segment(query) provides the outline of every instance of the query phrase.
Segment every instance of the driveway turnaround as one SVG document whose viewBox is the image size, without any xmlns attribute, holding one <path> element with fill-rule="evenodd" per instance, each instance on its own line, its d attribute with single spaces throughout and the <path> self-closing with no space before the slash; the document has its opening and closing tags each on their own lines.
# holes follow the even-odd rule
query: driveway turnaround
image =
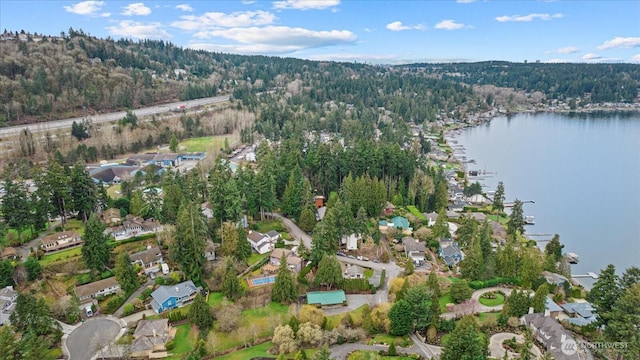
<svg viewBox="0 0 640 360">
<path fill-rule="evenodd" d="M 497 333 L 490 338 L 490 343 L 489 348 L 491 357 L 498 359 L 502 359 L 504 356 L 506 350 L 502 347 L 502 343 L 506 340 L 511 339 L 515 337 L 518 343 L 524 343 L 524 338 L 522 335 L 511 333 Z M 538 347 L 534 345 L 531 350 L 534 354 L 536 359 L 540 359 L 542 355 Z M 520 356 L 517 354 L 509 351 L 508 354 L 509 359 L 517 358 Z"/>
<path fill-rule="evenodd" d="M 66 345 L 68 349 L 70 360 L 87 360 L 92 358 L 97 352 L 116 338 L 121 328 L 120 324 L 112 319 L 106 318 L 95 318 L 87 321 L 72 332 L 66 340 Z"/>
</svg>

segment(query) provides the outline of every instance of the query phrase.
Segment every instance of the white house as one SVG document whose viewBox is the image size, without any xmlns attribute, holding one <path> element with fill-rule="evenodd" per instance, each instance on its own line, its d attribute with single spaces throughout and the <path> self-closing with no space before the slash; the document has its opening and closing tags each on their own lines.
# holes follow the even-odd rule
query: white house
<svg viewBox="0 0 640 360">
<path fill-rule="evenodd" d="M 271 237 L 265 234 L 255 231 L 250 230 L 248 234 L 247 239 L 250 243 L 253 249 L 260 254 L 264 254 L 272 251 L 275 247 L 271 241 Z"/>
<path fill-rule="evenodd" d="M 358 248 L 358 243 L 359 237 L 355 234 L 350 234 L 352 235 L 345 236 L 341 239 L 341 243 L 345 246 L 346 250 L 357 250 Z"/>
<path fill-rule="evenodd" d="M 121 288 L 119 283 L 115 277 L 110 277 L 105 279 L 79 286 L 76 286 L 75 291 L 76 295 L 81 302 L 95 298 L 101 296 L 106 296 L 118 292 Z"/>
</svg>

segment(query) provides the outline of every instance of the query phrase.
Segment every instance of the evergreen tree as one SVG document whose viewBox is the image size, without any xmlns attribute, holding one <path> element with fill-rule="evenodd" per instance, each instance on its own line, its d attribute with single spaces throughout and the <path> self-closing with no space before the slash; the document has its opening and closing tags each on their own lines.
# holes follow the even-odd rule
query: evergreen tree
<svg viewBox="0 0 640 360">
<path fill-rule="evenodd" d="M 164 194 L 162 204 L 162 208 L 161 212 L 163 221 L 170 224 L 175 224 L 180 206 L 183 200 L 184 196 L 183 192 L 180 186 L 174 183 L 175 184 L 169 184 L 163 187 L 163 192 Z"/>
<path fill-rule="evenodd" d="M 27 260 L 25 261 L 24 265 L 25 269 L 27 272 L 27 276 L 29 281 L 33 281 L 35 280 L 40 276 L 41 272 L 41 266 L 39 262 L 35 257 L 29 256 Z"/>
<path fill-rule="evenodd" d="M 290 172 L 288 182 L 285 188 L 282 198 L 282 204 L 281 208 L 284 215 L 296 219 L 300 217 L 302 210 L 302 204 L 301 200 L 303 183 L 302 172 L 299 166 L 297 166 Z"/>
<path fill-rule="evenodd" d="M 625 289 L 612 307 L 607 319 L 607 325 L 604 330 L 605 337 L 610 341 L 621 342 L 626 343 L 626 348 L 622 349 L 614 349 L 619 357 L 621 356 L 625 359 L 640 359 L 640 332 L 637 325 L 640 324 L 640 283 L 636 283 Z"/>
<path fill-rule="evenodd" d="M 111 255 L 110 249 L 108 243 L 108 236 L 104 234 L 105 226 L 95 213 L 90 216 L 90 217 L 85 226 L 85 230 L 83 238 L 84 242 L 81 251 L 84 262 L 88 268 L 101 273 L 106 269 L 110 261 Z"/>
<path fill-rule="evenodd" d="M 446 181 L 440 180 L 436 186 L 435 201 L 435 211 L 439 213 L 446 211 L 448 204 L 449 200 L 449 196 Z"/>
<path fill-rule="evenodd" d="M 514 236 L 517 233 L 524 234 L 524 218 L 522 204 L 520 200 L 516 199 L 512 208 L 511 214 L 508 221 L 507 226 L 507 234 Z"/>
<path fill-rule="evenodd" d="M 531 305 L 536 313 L 544 313 L 546 308 L 546 300 L 549 293 L 549 285 L 545 282 L 539 286 L 535 292 L 534 296 L 531 301 Z"/>
<path fill-rule="evenodd" d="M 83 162 L 77 162 L 72 169 L 69 184 L 71 188 L 71 198 L 73 202 L 73 209 L 81 215 L 83 222 L 86 222 L 91 213 L 92 213 L 98 208 L 98 196 L 99 192 L 95 183 L 91 178 Z"/>
<path fill-rule="evenodd" d="M 133 291 L 139 287 L 138 277 L 131 262 L 129 255 L 125 251 L 116 257 L 116 262 L 114 270 L 116 278 L 121 287 L 125 293 L 129 293 Z"/>
<path fill-rule="evenodd" d="M 496 256 L 497 266 L 497 271 L 500 276 L 512 278 L 516 276 L 517 266 L 517 258 L 513 242 L 513 240 L 507 240 L 506 244 L 498 249 Z"/>
<path fill-rule="evenodd" d="M 467 280 L 461 280 L 452 283 L 450 290 L 450 294 L 452 298 L 455 303 L 460 303 L 471 298 L 472 290 L 469 286 Z"/>
<path fill-rule="evenodd" d="M 144 208 L 145 207 L 145 203 L 143 199 L 142 192 L 141 190 L 137 190 L 132 193 L 132 194 L 130 202 L 130 213 L 135 216 L 141 216 Z"/>
<path fill-rule="evenodd" d="M 558 233 L 552 239 L 545 247 L 544 270 L 552 272 L 558 272 L 558 264 L 562 259 L 562 249 L 565 247 L 560 242 Z"/>
<path fill-rule="evenodd" d="M 432 232 L 434 239 L 449 238 L 451 237 L 450 230 L 449 232 L 448 218 L 444 209 L 442 209 L 438 212 L 438 216 L 432 230 Z"/>
<path fill-rule="evenodd" d="M 506 317 L 520 317 L 527 313 L 530 305 L 530 301 L 529 292 L 523 291 L 513 290 L 506 300 L 502 312 Z"/>
<path fill-rule="evenodd" d="M 49 194 L 49 198 L 52 205 L 52 209 L 55 209 L 54 214 L 61 217 L 63 229 L 66 224 L 67 216 L 67 209 L 72 205 L 71 191 L 71 187 L 69 183 L 69 175 L 59 163 L 52 159 L 50 159 L 48 163 L 48 167 L 44 177 L 45 179 L 44 184 Z"/>
<path fill-rule="evenodd" d="M 586 299 L 593 304 L 598 315 L 598 319 L 600 323 L 606 326 L 608 323 L 613 307 L 620 296 L 621 292 L 619 285 L 619 278 L 615 271 L 615 267 L 613 264 L 609 264 L 605 269 L 601 270 L 598 280 L 594 284 L 592 288 L 587 295 Z"/>
<path fill-rule="evenodd" d="M 326 345 L 322 347 L 321 346 L 320 350 L 315 353 L 312 359 L 313 360 L 335 360 L 335 358 L 331 357 L 331 353 Z"/>
<path fill-rule="evenodd" d="M 204 249 L 206 245 L 207 233 L 208 230 L 205 217 L 199 210 L 198 206 L 190 202 L 185 202 L 180 207 L 178 214 L 177 223 L 175 229 L 175 235 L 170 247 L 170 254 L 173 260 L 179 264 L 186 277 L 198 283 L 201 280 L 204 269 L 205 260 L 204 255 Z"/>
<path fill-rule="evenodd" d="M 209 306 L 206 301 L 205 297 L 198 293 L 195 297 L 191 306 L 189 310 L 188 317 L 190 323 L 197 326 L 201 331 L 206 333 L 213 325 L 214 319 Z"/>
<path fill-rule="evenodd" d="M 32 222 L 32 204 L 28 196 L 26 189 L 22 186 L 20 182 L 14 182 L 9 174 L 4 181 L 4 193 L 1 206 L 3 217 L 8 226 L 17 230 L 19 243 L 21 243 L 23 230 L 29 227 Z"/>
<path fill-rule="evenodd" d="M 443 360 L 479 360 L 488 358 L 488 346 L 489 342 L 487 336 L 480 332 L 478 324 L 473 316 L 466 316 L 456 323 L 455 329 L 452 332 L 449 340 L 444 347 L 440 359 Z"/>
<path fill-rule="evenodd" d="M 330 290 L 332 287 L 341 285 L 343 281 L 342 270 L 340 264 L 336 258 L 332 255 L 324 254 L 318 265 L 317 271 L 314 277 L 313 282 L 316 287 L 323 285 L 327 287 Z"/>
<path fill-rule="evenodd" d="M 174 153 L 178 150 L 179 141 L 175 133 L 172 133 L 169 146 L 170 151 Z"/>
<path fill-rule="evenodd" d="M 4 260 L 0 260 L 0 288 L 3 288 L 7 286 L 11 286 L 15 285 L 13 278 L 13 266 L 9 258 Z"/>
<path fill-rule="evenodd" d="M 460 263 L 460 270 L 463 276 L 471 281 L 476 280 L 484 279 L 486 275 L 485 261 L 484 260 L 479 238 L 474 238 L 471 243 L 467 248 L 466 254 L 464 259 Z"/>
<path fill-rule="evenodd" d="M 499 182 L 496 189 L 493 199 L 493 209 L 499 213 L 501 213 L 504 209 L 505 191 L 503 182 Z"/>
<path fill-rule="evenodd" d="M 280 260 L 280 264 L 274 287 L 272 288 L 271 301 L 278 302 L 285 304 L 289 304 L 295 302 L 297 299 L 298 295 L 294 279 L 288 266 L 284 253 Z"/>
<path fill-rule="evenodd" d="M 441 296 L 441 292 L 438 277 L 434 270 L 432 270 L 429 275 L 427 281 L 427 285 L 434 295 L 439 298 Z"/>
<path fill-rule="evenodd" d="M 239 279 L 237 277 L 237 273 L 229 261 L 226 266 L 226 270 L 222 286 L 222 294 L 229 299 L 235 300 L 241 297 L 244 293 L 244 288 L 240 283 Z"/>
<path fill-rule="evenodd" d="M 16 302 L 15 310 L 10 316 L 10 321 L 13 327 L 18 331 L 26 333 L 32 333 L 37 336 L 54 335 L 55 338 L 59 338 L 62 334 L 59 323 L 53 318 L 49 307 L 44 300 L 28 293 L 19 293 Z"/>
<path fill-rule="evenodd" d="M 312 231 L 316 225 L 317 221 L 316 220 L 316 214 L 314 208 L 311 206 L 306 206 L 302 211 L 298 220 L 298 226 L 303 230 L 308 233 Z"/>
</svg>

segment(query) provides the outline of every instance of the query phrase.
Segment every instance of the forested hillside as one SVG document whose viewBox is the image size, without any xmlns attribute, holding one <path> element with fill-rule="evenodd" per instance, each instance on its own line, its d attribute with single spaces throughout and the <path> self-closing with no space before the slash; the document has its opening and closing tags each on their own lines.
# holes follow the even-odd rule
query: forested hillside
<svg viewBox="0 0 640 360">
<path fill-rule="evenodd" d="M 496 62 L 441 64 L 415 64 L 396 67 L 387 67 L 348 63 L 319 62 L 288 58 L 223 54 L 181 48 L 168 42 L 147 40 L 136 42 L 129 40 L 98 39 L 78 30 L 69 29 L 58 36 L 46 36 L 21 32 L 5 32 L 0 37 L 0 126 L 38 122 L 146 106 L 151 104 L 213 96 L 220 93 L 232 93 L 246 105 L 251 105 L 251 94 L 282 88 L 294 95 L 293 103 L 302 105 L 309 110 L 326 101 L 338 101 L 366 108 L 387 108 L 405 120 L 434 121 L 439 111 L 453 112 L 460 109 L 460 105 L 473 98 L 477 106 L 493 105 L 491 97 L 475 97 L 471 85 L 491 85 L 529 93 L 538 91 L 548 99 L 582 98 L 583 102 L 632 102 L 637 97 L 640 78 L 640 64 L 527 64 Z"/>
</svg>

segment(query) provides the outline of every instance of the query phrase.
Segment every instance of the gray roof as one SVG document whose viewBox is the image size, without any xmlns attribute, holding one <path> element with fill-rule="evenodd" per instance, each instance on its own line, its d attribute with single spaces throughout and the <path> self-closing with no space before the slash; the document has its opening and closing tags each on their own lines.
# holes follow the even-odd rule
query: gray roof
<svg viewBox="0 0 640 360">
<path fill-rule="evenodd" d="M 549 297 L 547 297 L 546 300 L 546 309 L 550 311 L 551 312 L 558 312 L 562 311 L 562 308 Z"/>
<path fill-rule="evenodd" d="M 575 341 L 569 332 L 564 329 L 556 320 L 538 313 L 526 314 L 521 318 L 528 327 L 534 326 L 536 330 L 532 335 L 545 346 L 547 351 L 551 353 L 556 360 L 580 360 L 578 353 L 576 353 L 569 355 L 562 351 L 562 345 L 569 341 Z"/>
<path fill-rule="evenodd" d="M 140 320 L 137 326 L 133 335 L 134 337 L 145 336 L 158 336 L 162 335 L 167 331 L 168 327 L 168 319 L 159 319 L 157 320 Z"/>
<path fill-rule="evenodd" d="M 573 302 L 569 303 L 565 303 L 560 306 L 567 312 L 571 314 L 576 314 L 581 317 L 586 318 L 595 317 L 595 314 L 592 312 L 596 309 L 588 302 L 582 302 L 578 303 Z"/>
<path fill-rule="evenodd" d="M 161 305 L 168 299 L 172 297 L 180 298 L 189 296 L 198 290 L 194 283 L 190 280 L 178 284 L 173 286 L 161 286 L 150 295 L 153 297 L 154 301 Z"/>
<path fill-rule="evenodd" d="M 268 232 L 267 233 L 268 236 L 274 238 L 272 237 L 276 237 L 280 235 L 280 233 L 279 232 L 275 230 L 272 230 Z"/>
<path fill-rule="evenodd" d="M 425 252 L 426 250 L 426 246 L 424 242 L 420 242 L 420 241 L 412 237 L 408 236 L 402 238 L 402 243 L 404 247 L 406 252 L 415 252 L 413 251 Z"/>
<path fill-rule="evenodd" d="M 130 260 L 133 262 L 140 260 L 145 264 L 149 264 L 157 261 L 163 258 L 162 257 L 161 250 L 156 246 L 130 255 Z"/>
<path fill-rule="evenodd" d="M 77 297 L 81 298 L 95 294 L 102 290 L 113 287 L 120 287 L 120 285 L 116 278 L 117 277 L 110 277 L 105 279 L 104 279 L 83 285 L 79 286 L 76 286 L 75 291 Z"/>
</svg>

